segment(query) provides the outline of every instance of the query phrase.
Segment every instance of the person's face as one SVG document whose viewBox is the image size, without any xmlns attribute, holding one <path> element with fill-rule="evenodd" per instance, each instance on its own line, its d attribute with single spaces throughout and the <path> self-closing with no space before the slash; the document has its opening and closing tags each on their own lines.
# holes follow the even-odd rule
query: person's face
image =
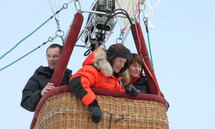
<svg viewBox="0 0 215 129">
<path fill-rule="evenodd" d="M 54 70 L 60 57 L 60 49 L 57 47 L 53 48 L 49 48 L 47 51 L 46 55 L 48 63 L 50 69 Z"/>
<path fill-rule="evenodd" d="M 123 68 L 125 63 L 126 63 L 127 60 L 124 58 L 118 57 L 114 59 L 113 64 L 113 72 L 115 73 L 119 73 L 122 68 Z"/>
<path fill-rule="evenodd" d="M 129 73 L 131 78 L 135 78 L 139 76 L 142 70 L 142 65 L 138 64 L 140 63 L 135 62 L 133 63 L 132 63 L 128 69 Z"/>
</svg>

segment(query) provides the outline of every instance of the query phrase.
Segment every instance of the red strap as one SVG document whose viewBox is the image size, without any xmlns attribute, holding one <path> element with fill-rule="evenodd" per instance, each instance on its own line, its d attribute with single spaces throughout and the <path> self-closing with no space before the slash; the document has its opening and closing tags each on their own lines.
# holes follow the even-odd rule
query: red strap
<svg viewBox="0 0 215 129">
<path fill-rule="evenodd" d="M 76 13 L 71 27 L 70 30 L 70 31 L 66 40 L 66 42 L 61 54 L 61 56 L 55 69 L 54 73 L 52 77 L 51 82 L 54 83 L 54 86 L 60 86 L 60 84 L 62 80 L 65 73 L 66 68 L 72 52 L 78 36 L 83 22 L 83 17 L 81 13 Z"/>
<path fill-rule="evenodd" d="M 137 82 L 141 76 L 139 75 L 138 77 L 132 80 L 130 84 L 133 84 Z"/>
</svg>

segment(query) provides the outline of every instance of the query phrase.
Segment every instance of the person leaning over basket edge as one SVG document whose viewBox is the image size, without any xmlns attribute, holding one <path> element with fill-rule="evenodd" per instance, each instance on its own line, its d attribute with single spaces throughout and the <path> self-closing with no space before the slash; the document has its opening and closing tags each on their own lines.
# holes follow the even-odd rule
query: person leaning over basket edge
<svg viewBox="0 0 215 129">
<path fill-rule="evenodd" d="M 35 111 L 36 108 L 38 103 L 42 96 L 52 89 L 55 88 L 54 84 L 49 82 L 51 79 L 58 61 L 59 61 L 61 52 L 62 50 L 62 46 L 58 44 L 52 44 L 47 48 L 46 52 L 46 56 L 48 64 L 48 67 L 41 66 L 38 68 L 36 70 L 29 80 L 28 81 L 24 88 L 22 92 L 22 97 L 21 106 L 27 110 L 32 112 Z M 67 85 L 69 84 L 69 80 L 71 77 L 72 70 L 66 69 L 64 76 L 62 80 L 61 85 Z"/>
<path fill-rule="evenodd" d="M 131 55 L 131 52 L 124 45 L 120 44 L 112 44 L 107 51 L 102 48 L 99 48 L 93 51 L 86 59 L 83 63 L 83 67 L 76 72 L 71 78 L 69 84 L 73 93 L 77 95 L 80 100 L 87 106 L 91 109 L 92 114 L 91 118 L 93 122 L 97 123 L 101 120 L 102 116 L 102 112 L 96 99 L 97 99 L 96 96 L 90 88 L 91 86 L 94 87 L 100 88 L 117 91 L 125 92 L 124 85 L 129 82 L 124 82 L 128 79 L 124 79 L 126 78 L 126 74 L 125 70 L 127 70 L 129 63 Z M 134 96 L 138 93 L 134 91 L 127 91 L 128 93 L 132 93 L 134 94 L 129 94 Z M 127 72 L 127 77 L 129 77 L 128 74 Z"/>
</svg>

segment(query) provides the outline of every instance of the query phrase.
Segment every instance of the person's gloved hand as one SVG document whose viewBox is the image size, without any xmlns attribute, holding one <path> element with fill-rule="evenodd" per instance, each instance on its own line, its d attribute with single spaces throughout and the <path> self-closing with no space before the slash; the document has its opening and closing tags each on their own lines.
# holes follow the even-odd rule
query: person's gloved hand
<svg viewBox="0 0 215 129">
<path fill-rule="evenodd" d="M 102 112 L 99 106 L 97 101 L 96 100 L 91 104 L 89 106 L 92 112 L 92 114 L 91 118 L 93 122 L 97 123 L 101 120 L 102 116 Z"/>
<path fill-rule="evenodd" d="M 131 85 L 126 85 L 125 88 L 126 93 L 127 93 L 132 96 L 136 96 L 138 92 L 137 91 L 137 90 L 134 85 L 130 84 Z"/>
</svg>

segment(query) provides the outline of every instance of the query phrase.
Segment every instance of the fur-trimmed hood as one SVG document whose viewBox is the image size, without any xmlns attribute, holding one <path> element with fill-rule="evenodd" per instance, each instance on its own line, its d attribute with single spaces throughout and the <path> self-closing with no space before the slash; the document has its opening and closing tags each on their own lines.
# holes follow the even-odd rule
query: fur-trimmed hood
<svg viewBox="0 0 215 129">
<path fill-rule="evenodd" d="M 109 76 L 113 74 L 113 72 L 112 68 L 110 64 L 107 60 L 106 53 L 104 49 L 103 48 L 99 48 L 95 50 L 94 50 L 85 60 L 82 65 L 82 66 L 89 65 L 93 65 L 97 68 L 101 70 L 104 74 L 105 76 Z"/>
<path fill-rule="evenodd" d="M 112 67 L 110 63 L 107 59 L 106 50 L 102 49 L 104 48 L 99 48 L 95 50 L 85 59 L 85 60 L 82 65 L 84 66 L 85 65 L 93 65 L 98 69 L 102 71 L 105 76 L 109 76 L 113 75 L 113 71 Z M 123 78 L 123 80 L 121 80 L 125 83 L 123 84 L 128 84 L 130 81 L 130 77 L 128 72 L 126 69 L 126 71 L 120 74 Z"/>
</svg>

